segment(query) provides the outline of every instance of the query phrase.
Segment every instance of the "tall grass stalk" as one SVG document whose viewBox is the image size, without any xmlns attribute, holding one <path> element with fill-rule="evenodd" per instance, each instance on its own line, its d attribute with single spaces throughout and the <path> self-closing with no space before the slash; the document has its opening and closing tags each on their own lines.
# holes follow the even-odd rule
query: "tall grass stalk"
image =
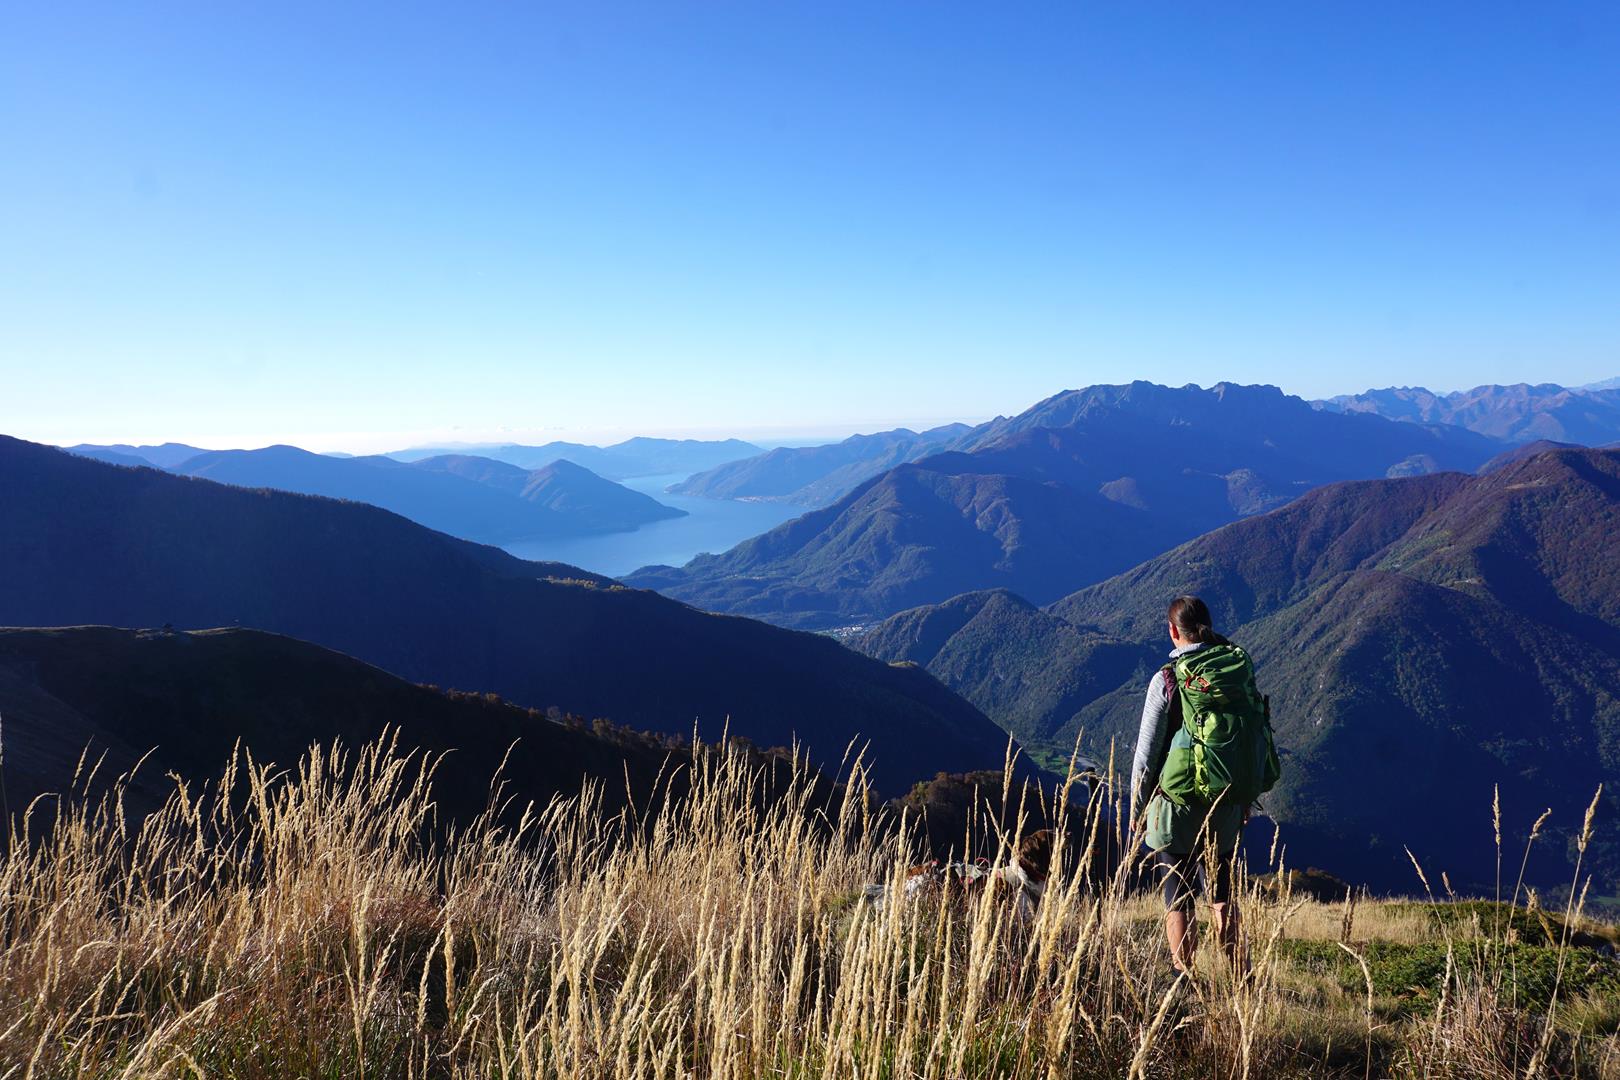
<svg viewBox="0 0 1620 1080">
<path fill-rule="evenodd" d="M 456 827 L 439 821 L 432 793 L 435 764 L 386 742 L 354 749 L 317 747 L 290 769 L 236 754 L 217 780 L 200 787 L 176 781 L 164 807 L 137 821 L 124 812 L 122 780 L 105 796 L 36 804 L 0 865 L 0 1078 L 223 1077 L 507 1078 L 570 1077 L 1258 1077 L 1386 1072 L 1464 1076 L 1450 1042 L 1425 1017 L 1375 1024 L 1371 974 L 1360 950 L 1366 993 L 1308 977 L 1283 958 L 1295 919 L 1312 904 L 1235 873 L 1251 977 L 1232 978 L 1212 932 L 1204 936 L 1196 975 L 1178 978 L 1169 964 L 1157 901 L 1138 895 L 1129 860 L 1101 881 L 1073 871 L 1126 838 L 1120 816 L 1082 784 L 1063 785 L 1040 807 L 1013 801 L 1013 763 L 963 841 L 1010 855 L 1036 811 L 1058 822 L 1054 875 L 1034 916 L 1025 919 L 992 891 L 902 900 L 908 867 L 921 858 L 910 824 L 874 809 L 857 756 L 846 786 L 832 790 L 797 762 L 771 766 L 734 749 L 696 747 L 623 812 L 608 812 L 601 789 L 527 808 L 497 782 L 485 815 Z M 1362 1036 L 1352 1060 L 1334 1055 L 1335 1017 Z M 1319 904 L 1329 950 L 1347 918 Z M 872 904 L 862 887 L 886 882 L 889 901 Z M 1591 1061 L 1618 1061 L 1612 1036 Z"/>
</svg>

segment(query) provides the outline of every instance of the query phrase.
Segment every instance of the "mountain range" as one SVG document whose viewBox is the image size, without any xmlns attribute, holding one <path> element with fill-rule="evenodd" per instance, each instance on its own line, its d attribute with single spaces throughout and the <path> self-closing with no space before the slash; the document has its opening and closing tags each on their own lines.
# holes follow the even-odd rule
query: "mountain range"
<svg viewBox="0 0 1620 1080">
<path fill-rule="evenodd" d="M 1531 863 L 1532 881 L 1567 882 L 1572 838 L 1599 782 L 1605 784 L 1604 821 L 1586 864 L 1611 884 L 1620 869 L 1620 834 L 1611 826 L 1620 798 L 1620 545 L 1620 452 L 1564 448 L 1513 461 L 1481 477 L 1448 474 L 1327 485 L 1276 511 L 1229 525 L 1041 608 L 1007 592 L 981 592 L 898 614 L 853 641 L 879 659 L 921 663 L 1038 752 L 1065 755 L 1076 740 L 1098 760 L 1129 760 L 1146 683 L 1165 658 L 1165 606 L 1176 594 L 1193 593 L 1209 601 L 1219 628 L 1255 653 L 1284 757 L 1284 783 L 1263 802 L 1283 826 L 1295 857 L 1389 889 L 1415 887 L 1403 846 L 1460 885 L 1488 886 L 1496 865 L 1489 811 L 1497 784 L 1512 844 L 1544 807 L 1555 815 Z"/>
<path fill-rule="evenodd" d="M 777 500 L 815 508 L 835 502 L 867 478 L 893 467 L 948 449 L 973 449 L 1020 425 L 1070 426 L 1078 417 L 1054 415 L 1054 410 L 1079 401 L 1097 405 L 1095 397 L 1060 395 L 1045 409 L 976 426 L 954 423 L 919 433 L 904 428 L 853 437 L 834 444 L 776 449 L 693 475 L 669 490 L 702 497 Z M 1457 425 L 1512 444 L 1542 440 L 1601 446 L 1620 439 L 1620 378 L 1573 388 L 1551 384 L 1502 386 L 1492 385 L 1442 395 L 1420 388 L 1388 388 L 1312 402 L 1315 407 L 1334 412 L 1366 412 L 1392 419 Z"/>
<path fill-rule="evenodd" d="M 1579 388 L 1568 388 L 1554 384 L 1482 385 L 1469 390 L 1438 394 L 1421 387 L 1394 387 L 1341 396 L 1313 403 L 1319 408 L 1336 412 L 1372 414 L 1395 420 L 1456 425 L 1511 444 L 1545 440 L 1598 447 L 1620 440 L 1620 387 L 1620 379 Z"/>
<path fill-rule="evenodd" d="M 631 530 L 652 522 L 685 516 L 685 512 L 598 476 L 568 461 L 556 461 L 532 472 L 492 459 L 463 456 L 434 457 L 408 464 L 383 456 L 333 457 L 286 445 L 252 450 L 201 451 L 165 466 L 168 472 L 254 488 L 266 488 L 363 502 L 390 510 L 426 526 L 464 538 L 493 543 L 578 536 Z M 71 452 L 116 464 L 137 464 L 122 449 L 79 447 Z M 156 455 L 172 459 L 178 453 Z"/>
<path fill-rule="evenodd" d="M 1528 869 L 1538 886 L 1567 881 L 1571 839 L 1595 787 L 1606 784 L 1602 821 L 1620 808 L 1620 556 L 1620 453 L 1573 446 L 1620 439 L 1620 390 L 1519 385 L 1440 395 L 1404 387 L 1309 404 L 1270 387 L 1129 385 L 1062 392 L 1011 418 L 762 454 L 749 445 L 630 440 L 605 467 L 626 476 L 680 471 L 700 455 L 750 454 L 705 465 L 682 493 L 798 503 L 810 512 L 726 552 L 613 580 L 560 564 L 526 562 L 447 534 L 500 541 L 537 528 L 599 533 L 674 512 L 562 455 L 569 444 L 498 448 L 517 461 L 466 452 L 342 459 L 293 449 L 205 452 L 178 444 L 73 448 L 126 469 L 0 438 L 0 625 L 261 628 L 200 633 L 87 629 L 0 634 L 0 713 L 52 767 L 87 737 L 124 754 L 176 739 L 159 714 L 198 718 L 224 701 L 265 739 L 278 709 L 299 717 L 282 749 L 325 731 L 357 736 L 388 709 L 431 716 L 422 745 L 446 746 L 487 707 L 497 735 L 550 721 L 507 700 L 679 735 L 728 729 L 763 745 L 805 742 L 817 761 L 834 767 L 853 739 L 870 740 L 878 785 L 893 793 L 933 774 L 997 766 L 1009 732 L 1042 763 L 1129 756 L 1145 683 L 1164 661 L 1164 605 L 1179 592 L 1203 594 L 1222 628 L 1253 651 L 1273 702 L 1286 779 L 1264 806 L 1280 823 L 1293 860 L 1389 890 L 1414 886 L 1405 848 L 1464 888 L 1488 888 L 1495 858 L 1488 813 L 1498 784 L 1510 836 L 1547 806 L 1555 815 Z M 539 742 L 541 755 L 596 776 L 646 765 L 627 750 Z M 1620 833 L 1600 829 L 1587 863 L 1612 882 L 1620 872 Z M 861 656 L 828 639 L 730 616 L 741 614 L 799 628 L 839 628 Z M 506 700 L 441 693 L 411 683 L 463 687 Z M 533 772 L 536 789 L 563 790 L 557 777 Z M 328 684 L 352 688 L 310 705 Z"/>
<path fill-rule="evenodd" d="M 976 590 L 1005 587 L 1036 603 L 1046 603 L 1232 520 L 1278 507 L 1315 486 L 1345 479 L 1475 468 L 1498 452 L 1502 445 L 1456 426 L 1395 423 L 1376 416 L 1322 411 L 1271 386 L 1169 387 L 1140 382 L 1061 393 L 1014 417 L 997 419 L 960 437 L 950 450 L 899 466 L 868 480 L 841 499 L 717 555 L 701 555 L 682 567 L 646 567 L 624 580 L 712 610 L 743 614 L 792 626 L 826 628 L 874 621 L 904 609 Z"/>
<path fill-rule="evenodd" d="M 616 480 L 677 474 L 688 475 L 759 454 L 761 447 L 738 439 L 706 440 L 636 437 L 605 447 L 566 442 L 553 442 L 537 446 L 515 444 L 471 447 L 420 447 L 389 453 L 389 457 L 408 462 L 439 456 L 472 454 L 533 470 L 560 460 L 568 460 L 601 476 Z"/>
<path fill-rule="evenodd" d="M 890 666 L 851 652 L 828 638 L 715 615 L 560 564 L 532 563 L 416 525 L 398 515 L 359 503 L 229 485 L 147 469 L 120 468 L 36 444 L 0 437 L 0 501 L 8 518 L 0 536 L 0 626 L 249 627 L 291 636 L 348 654 L 413 682 L 492 692 L 523 705 L 548 706 L 649 730 L 716 737 L 725 726 L 765 747 L 802 742 L 819 762 L 836 764 L 854 739 L 870 740 L 876 783 L 890 791 L 931 773 L 993 766 L 1002 759 L 1007 738 L 988 718 L 917 668 Z"/>
<path fill-rule="evenodd" d="M 668 489 L 673 492 L 701 497 L 781 501 L 814 508 L 827 505 L 841 498 L 864 481 L 895 466 L 913 461 L 946 448 L 975 429 L 965 424 L 950 424 L 919 432 L 903 428 L 871 434 L 856 435 L 837 443 L 806 447 L 781 447 L 693 475 Z"/>
<path fill-rule="evenodd" d="M 65 448 L 70 452 L 114 464 L 133 466 L 147 465 L 167 469 L 209 451 L 182 443 L 167 442 L 162 444 L 149 445 L 112 444 L 108 445 L 80 444 Z"/>
</svg>

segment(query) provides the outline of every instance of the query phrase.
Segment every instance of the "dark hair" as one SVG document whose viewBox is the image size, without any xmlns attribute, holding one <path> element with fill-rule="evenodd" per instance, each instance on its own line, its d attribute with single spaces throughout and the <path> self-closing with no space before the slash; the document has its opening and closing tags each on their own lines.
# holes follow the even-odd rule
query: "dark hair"
<svg viewBox="0 0 1620 1080">
<path fill-rule="evenodd" d="M 1169 604 L 1168 621 L 1176 627 L 1182 641 L 1187 643 L 1228 644 L 1228 640 L 1212 628 L 1212 618 L 1205 602 L 1197 597 L 1184 595 L 1176 598 Z"/>
<path fill-rule="evenodd" d="M 1051 829 L 1044 829 L 1025 835 L 1019 845 L 1017 862 L 1031 880 L 1042 881 L 1049 877 L 1053 844 L 1053 834 Z"/>
</svg>

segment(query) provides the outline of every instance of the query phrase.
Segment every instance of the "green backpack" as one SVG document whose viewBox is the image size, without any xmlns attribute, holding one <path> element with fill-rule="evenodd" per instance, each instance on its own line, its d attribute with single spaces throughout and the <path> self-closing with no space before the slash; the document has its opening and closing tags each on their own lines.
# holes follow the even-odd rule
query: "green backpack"
<svg viewBox="0 0 1620 1080">
<path fill-rule="evenodd" d="M 1253 665 L 1246 651 L 1233 644 L 1216 644 L 1185 654 L 1163 669 L 1173 675 L 1180 699 L 1181 727 L 1173 736 L 1160 776 L 1159 787 L 1174 804 L 1212 803 L 1218 798 L 1248 806 L 1277 783 L 1281 772 L 1271 730 L 1268 698 L 1261 696 L 1256 686 Z"/>
</svg>

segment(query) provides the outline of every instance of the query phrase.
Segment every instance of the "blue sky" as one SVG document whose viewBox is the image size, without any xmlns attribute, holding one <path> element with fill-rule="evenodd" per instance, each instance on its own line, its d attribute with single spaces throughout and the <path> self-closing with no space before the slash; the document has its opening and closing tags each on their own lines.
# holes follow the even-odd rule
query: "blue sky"
<svg viewBox="0 0 1620 1080">
<path fill-rule="evenodd" d="M 1620 372 L 1620 7 L 1610 4 L 772 3 L 300 4 L 9 4 L 0 23 L 0 431 L 50 441 L 183 439 L 216 446 L 291 441 L 321 449 L 378 449 L 424 439 L 611 438 L 646 432 L 790 437 L 1006 414 L 1065 387 L 1130 380 L 1271 382 L 1308 396 L 1411 382 L 1446 390 L 1488 381 L 1591 382 Z"/>
</svg>

